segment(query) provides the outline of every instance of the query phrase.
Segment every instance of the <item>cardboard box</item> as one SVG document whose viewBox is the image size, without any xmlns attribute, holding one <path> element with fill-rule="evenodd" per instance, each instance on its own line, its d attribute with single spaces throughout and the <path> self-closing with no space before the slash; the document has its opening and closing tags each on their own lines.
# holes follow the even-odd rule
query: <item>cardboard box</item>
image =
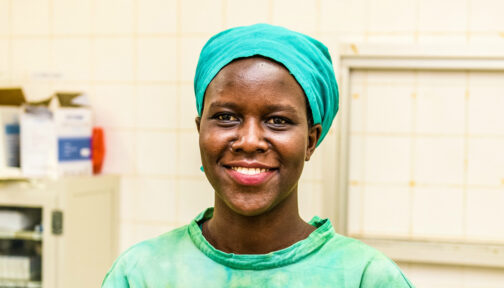
<svg viewBox="0 0 504 288">
<path fill-rule="evenodd" d="M 0 178 L 15 178 L 21 176 L 20 169 L 20 118 L 22 107 L 25 103 L 25 98 L 21 88 L 2 88 L 0 91 L 0 168 Z"/>
<path fill-rule="evenodd" d="M 87 98 L 85 94 L 79 93 L 57 92 L 47 101 L 29 104 L 21 117 L 21 166 L 25 177 L 53 177 L 71 175 L 92 175 L 91 145 L 92 127 L 92 113 L 87 104 Z"/>
</svg>

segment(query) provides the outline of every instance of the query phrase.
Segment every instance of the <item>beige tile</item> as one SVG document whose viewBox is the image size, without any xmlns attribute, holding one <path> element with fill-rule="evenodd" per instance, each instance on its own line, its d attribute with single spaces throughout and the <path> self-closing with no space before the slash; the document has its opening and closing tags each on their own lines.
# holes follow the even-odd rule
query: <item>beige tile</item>
<svg viewBox="0 0 504 288">
<path fill-rule="evenodd" d="M 132 38 L 96 38 L 92 46 L 92 59 L 94 62 L 94 80 L 107 81 L 133 81 L 133 61 L 134 57 L 133 48 L 134 43 Z"/>
<path fill-rule="evenodd" d="M 463 215 L 464 211 L 463 194 L 463 189 L 441 188 L 425 188 L 415 187 L 413 195 L 412 226 L 413 236 L 420 237 L 432 237 L 437 239 L 441 238 L 460 239 L 463 237 Z"/>
<path fill-rule="evenodd" d="M 159 34 L 176 33 L 177 29 L 177 0 L 144 0 L 142 1 L 138 1 L 138 32 L 141 34 Z"/>
<path fill-rule="evenodd" d="M 417 75 L 414 71 L 378 70 L 374 71 L 365 71 L 368 84 L 371 85 L 389 86 L 393 87 L 400 86 L 409 86 L 413 87 L 415 83 Z"/>
<path fill-rule="evenodd" d="M 418 36 L 418 44 L 433 45 L 431 46 L 438 45 L 453 45 L 451 46 L 460 45 L 467 45 L 467 35 L 465 32 L 453 33 L 443 33 L 435 34 L 427 32 L 424 33 L 420 32 Z"/>
<path fill-rule="evenodd" d="M 222 1 L 202 0 L 185 0 L 181 2 L 181 33 L 204 33 L 213 34 L 223 29 L 223 22 Z"/>
<path fill-rule="evenodd" d="M 412 130 L 412 118 L 413 100 L 412 96 L 414 91 L 412 87 L 404 86 L 388 86 L 383 85 L 377 86 L 373 85 L 369 85 L 367 90 L 366 105 L 366 130 L 369 132 L 398 132 L 407 133 Z"/>
<path fill-rule="evenodd" d="M 28 0 L 11 1 L 11 12 L 12 10 L 11 19 L 12 31 L 13 35 L 48 35 L 50 31 L 49 22 L 50 24 L 49 15 L 49 0 L 34 1 Z"/>
<path fill-rule="evenodd" d="M 350 136 L 349 143 L 349 163 L 348 161 L 349 169 L 349 182 L 362 182 L 365 180 L 364 177 L 365 168 L 367 164 L 366 161 L 365 151 L 366 144 L 364 136 L 359 135 Z"/>
<path fill-rule="evenodd" d="M 362 224 L 363 219 L 362 218 L 363 212 L 364 214 L 363 207 L 363 193 L 364 189 L 363 186 L 354 186 L 350 185 L 348 188 L 348 218 L 347 227 L 349 235 L 358 235 L 362 234 L 363 229 Z"/>
<path fill-rule="evenodd" d="M 418 26 L 419 31 L 433 31 L 437 32 L 442 31 L 466 31 L 467 27 L 467 22 L 468 12 L 466 3 L 458 0 L 439 1 L 433 0 L 423 0 L 418 2 L 419 15 Z"/>
<path fill-rule="evenodd" d="M 463 273 L 463 268 L 459 267 L 437 265 L 421 264 L 416 264 L 412 263 L 409 267 L 409 280 L 417 287 L 442 288 L 456 288 L 465 287 L 462 279 Z"/>
<path fill-rule="evenodd" d="M 411 211 L 409 207 L 410 195 L 408 187 L 406 185 L 403 187 L 384 187 L 368 186 L 365 188 L 363 206 L 363 223 L 364 225 L 363 230 L 366 235 L 377 235 L 400 236 L 408 235 L 409 229 Z"/>
<path fill-rule="evenodd" d="M 173 81 L 177 80 L 177 60 L 176 40 L 173 38 L 139 38 L 138 43 L 138 79 L 142 81 Z"/>
<path fill-rule="evenodd" d="M 310 221 L 314 216 L 325 217 L 322 215 L 323 209 L 323 189 L 322 184 L 318 183 L 301 183 L 298 190 L 298 196 L 299 210 L 300 216 L 306 221 Z"/>
<path fill-rule="evenodd" d="M 504 147 L 504 139 L 500 138 L 477 138 L 475 139 L 469 139 L 468 146 L 468 172 L 467 181 L 469 185 L 484 185 L 495 186 L 502 185 L 504 178 L 504 152 L 501 147 Z"/>
<path fill-rule="evenodd" d="M 190 129 L 196 131 L 195 118 L 198 116 L 196 108 L 196 103 L 194 91 L 193 86 L 188 84 L 180 85 L 180 105 L 179 109 L 180 113 L 180 119 L 179 128 L 184 129 Z"/>
<path fill-rule="evenodd" d="M 415 39 L 415 35 L 413 31 L 409 31 L 407 32 L 402 32 L 399 34 L 372 34 L 367 37 L 367 42 L 372 43 L 381 43 L 389 45 L 394 44 L 406 45 L 407 44 L 414 44 L 416 40 Z"/>
<path fill-rule="evenodd" d="M 178 138 L 180 150 L 179 154 L 180 162 L 177 168 L 177 174 L 181 175 L 201 176 L 205 174 L 200 170 L 201 165 L 201 160 L 199 146 L 199 134 L 195 131 L 193 132 L 189 132 L 179 133 Z"/>
<path fill-rule="evenodd" d="M 504 269 L 486 268 L 466 267 L 468 268 L 464 268 L 463 275 L 463 280 L 467 288 L 468 287 L 478 287 L 497 288 L 501 287 L 504 282 Z"/>
<path fill-rule="evenodd" d="M 502 241 L 504 238 L 504 222 L 501 220 L 504 219 L 504 211 L 502 208 L 504 205 L 504 189 L 500 188 L 501 189 L 468 189 L 467 194 L 467 225 L 466 229 L 468 238 L 481 241 L 490 240 L 494 240 Z"/>
<path fill-rule="evenodd" d="M 469 119 L 468 128 L 470 134 L 494 134 L 504 135 L 504 114 L 501 109 L 504 107 L 504 85 L 501 84 L 504 79 L 504 74 L 501 74 L 500 81 L 493 84 L 494 85 L 488 84 L 488 86 L 478 85 L 474 85 L 470 87 L 469 110 Z"/>
<path fill-rule="evenodd" d="M 260 23 L 264 23 L 268 22 L 269 6 L 270 0 L 258 0 L 254 1 L 240 0 L 233 0 L 231 1 L 225 1 L 226 7 L 226 26 L 231 27 L 249 25 Z"/>
<path fill-rule="evenodd" d="M 134 0 L 109 0 L 107 1 L 99 1 L 95 2 L 92 20 L 93 33 L 98 34 L 131 34 L 134 30 Z"/>
<path fill-rule="evenodd" d="M 419 88 L 416 97 L 416 131 L 420 133 L 453 134 L 463 134 L 465 130 L 466 109 L 466 91 L 464 83 L 443 86 L 433 82 L 419 84 Z M 442 79 L 445 78 L 441 75 L 436 75 Z"/>
<path fill-rule="evenodd" d="M 369 4 L 369 24 L 368 28 L 370 32 L 386 32 L 409 31 L 414 31 L 416 28 L 417 15 L 416 4 L 416 0 L 408 0 L 404 1 L 392 0 L 370 0 Z M 400 10 L 400 14 L 396 12 Z"/>
<path fill-rule="evenodd" d="M 11 42 L 12 67 L 14 75 L 22 75 L 26 77 L 32 77 L 33 73 L 50 72 L 50 63 L 49 59 L 50 51 L 50 42 L 46 39 L 12 39 Z"/>
<path fill-rule="evenodd" d="M 179 153 L 176 150 L 176 143 L 178 135 L 176 133 L 160 132 L 151 132 L 143 131 L 137 133 L 137 141 L 136 154 L 138 158 L 137 163 L 137 170 L 140 175 L 173 175 L 177 173 L 177 166 L 175 153 Z"/>
<path fill-rule="evenodd" d="M 199 57 L 201 50 L 207 41 L 208 39 L 205 37 L 199 37 L 195 38 L 181 38 L 181 51 L 180 55 L 181 59 L 181 81 L 193 81 L 195 76 L 196 69 Z"/>
<path fill-rule="evenodd" d="M 352 1 L 338 0 L 322 0 L 321 2 L 320 17 L 321 31 L 336 32 L 342 32 L 361 33 L 365 32 L 367 27 L 369 11 L 367 0 L 356 0 Z"/>
<path fill-rule="evenodd" d="M 416 138 L 414 156 L 415 154 L 414 169 L 414 181 L 420 184 L 443 184 L 462 185 L 464 173 L 464 150 L 465 142 L 463 137 L 453 138 L 430 138 Z"/>
<path fill-rule="evenodd" d="M 308 34 L 313 34 L 317 29 L 317 10 L 316 1 L 310 0 L 275 0 L 273 3 L 273 24 L 282 26 L 300 32 Z"/>
<path fill-rule="evenodd" d="M 87 81 L 91 80 L 91 40 L 87 38 L 58 38 L 53 40 L 52 46 L 53 52 L 53 68 L 55 72 L 61 74 L 62 79 L 73 81 Z"/>
<path fill-rule="evenodd" d="M 365 178 L 367 182 L 380 183 L 409 183 L 410 179 L 410 171 L 411 163 L 410 148 L 411 141 L 409 138 L 397 137 L 383 137 L 379 136 L 375 137 L 368 136 L 366 139 L 365 154 Z"/>
<path fill-rule="evenodd" d="M 498 32 L 485 32 L 481 33 L 473 32 L 470 35 L 470 44 L 472 44 L 476 46 L 479 45 L 503 45 L 504 41 L 504 39 L 503 34 L 502 34 Z"/>
<path fill-rule="evenodd" d="M 9 61 L 10 57 L 9 58 L 10 53 L 9 44 L 9 40 L 0 39 L 0 81 L 8 81 L 10 77 L 9 65 Z"/>
<path fill-rule="evenodd" d="M 137 192 L 139 189 L 139 178 L 128 176 L 122 176 L 120 179 L 120 190 L 119 199 L 120 197 L 119 206 L 119 218 L 125 221 L 138 218 L 137 206 L 138 200 L 138 196 Z"/>
<path fill-rule="evenodd" d="M 179 115 L 177 107 L 177 90 L 175 85 L 141 85 L 137 87 L 138 91 L 136 105 L 136 127 L 141 128 L 149 128 L 172 129 L 177 128 L 177 123 Z"/>
<path fill-rule="evenodd" d="M 135 114 L 135 86 L 131 85 L 96 85 L 90 95 L 90 100 L 94 111 L 95 123 L 100 126 L 116 128 L 134 128 L 137 118 Z"/>
<path fill-rule="evenodd" d="M 54 93 L 53 86 L 50 82 L 42 80 L 36 80 L 38 81 L 33 81 L 25 82 L 20 85 L 23 89 L 24 95 L 25 93 L 25 98 L 29 101 L 38 101 L 45 100 L 48 98 Z"/>
<path fill-rule="evenodd" d="M 176 220 L 176 187 L 175 180 L 148 178 L 140 178 L 138 181 L 137 191 L 135 191 L 137 200 L 136 205 L 136 215 L 135 219 L 140 221 L 169 222 L 174 223 Z"/>
<path fill-rule="evenodd" d="M 214 194 L 213 189 L 206 179 L 199 180 L 180 180 L 180 189 L 178 192 L 178 223 L 188 223 L 204 210 L 209 207 L 214 207 Z"/>
<path fill-rule="evenodd" d="M 504 8 L 504 4 L 502 1 L 488 0 L 483 0 L 479 1 L 469 1 L 470 5 L 469 10 L 469 15 L 470 31 L 504 31 L 504 19 L 500 13 Z"/>
<path fill-rule="evenodd" d="M 105 154 L 103 173 L 120 174 L 130 174 L 134 173 L 135 169 L 136 156 L 135 154 L 136 136 L 134 132 L 128 131 L 105 129 L 105 137 L 107 150 Z"/>
<path fill-rule="evenodd" d="M 52 11 L 53 19 L 52 17 L 53 33 L 58 34 L 72 35 L 81 34 L 88 34 L 92 32 L 92 21 L 93 17 L 92 8 L 92 1 L 66 0 L 53 0 Z"/>
<path fill-rule="evenodd" d="M 132 246 L 138 242 L 136 238 L 136 225 L 133 224 L 128 222 L 124 222 L 119 224 L 119 252 L 122 253 Z"/>
<path fill-rule="evenodd" d="M 366 108 L 367 94 L 367 90 L 365 86 L 365 78 L 361 76 L 363 74 L 356 73 L 352 73 L 350 80 L 352 81 L 351 86 L 350 99 L 348 100 L 350 105 L 350 132 L 362 132 L 365 130 Z"/>
<path fill-rule="evenodd" d="M 11 22 L 9 10 L 11 0 L 0 0 L 0 36 L 8 36 L 9 34 Z"/>
</svg>

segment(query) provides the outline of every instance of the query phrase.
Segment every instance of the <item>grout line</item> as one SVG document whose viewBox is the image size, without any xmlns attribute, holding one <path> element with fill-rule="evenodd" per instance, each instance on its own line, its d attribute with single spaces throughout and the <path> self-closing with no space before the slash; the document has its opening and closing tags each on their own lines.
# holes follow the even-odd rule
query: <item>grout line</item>
<svg viewBox="0 0 504 288">
<path fill-rule="evenodd" d="M 362 104 L 363 130 L 366 131 L 367 129 L 367 116 L 368 94 L 368 71 L 365 71 L 364 76 L 363 90 L 362 100 Z M 361 209 L 360 214 L 360 232 L 364 234 L 365 228 L 364 230 L 365 220 L 364 222 L 365 216 L 365 208 L 364 210 L 366 192 L 366 188 L 364 185 L 360 190 L 360 205 Z M 366 157 L 367 155 L 366 150 L 367 140 L 366 142 L 363 136 L 361 140 L 363 142 L 362 147 L 362 163 L 361 165 L 362 169 L 361 174 L 362 172 L 362 180 L 365 184 L 366 180 Z"/>
<path fill-rule="evenodd" d="M 414 204 L 415 188 L 416 184 L 414 175 L 415 175 L 416 154 L 417 136 L 416 130 L 417 128 L 417 113 L 418 105 L 417 107 L 418 87 L 418 71 L 415 71 L 414 76 L 415 81 L 414 82 L 412 96 L 411 94 L 412 100 L 411 131 L 410 140 L 411 138 L 410 147 L 410 172 L 409 195 L 409 229 L 408 233 L 410 237 L 413 237 L 413 214 Z"/>
</svg>

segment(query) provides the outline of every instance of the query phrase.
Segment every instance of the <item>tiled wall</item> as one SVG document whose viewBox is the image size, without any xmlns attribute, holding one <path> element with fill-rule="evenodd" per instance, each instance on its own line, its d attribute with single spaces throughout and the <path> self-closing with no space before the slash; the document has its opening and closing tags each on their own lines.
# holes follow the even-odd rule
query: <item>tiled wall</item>
<svg viewBox="0 0 504 288">
<path fill-rule="evenodd" d="M 22 85 L 30 99 L 44 98 L 55 90 L 80 90 L 89 93 L 96 116 L 96 124 L 105 127 L 108 147 L 105 172 L 122 175 L 121 208 L 121 244 L 122 250 L 136 242 L 159 234 L 172 228 L 186 223 L 204 208 L 212 205 L 212 190 L 201 172 L 194 119 L 196 115 L 192 87 L 192 80 L 199 51 L 211 35 L 227 27 L 260 22 L 279 24 L 313 35 L 327 44 L 336 58 L 338 43 L 347 41 L 398 43 L 448 43 L 460 45 L 479 43 L 490 45 L 504 42 L 503 2 L 498 0 L 351 0 L 259 0 L 253 1 L 220 0 L 0 0 L 0 86 Z M 331 212 L 324 210 L 324 180 L 324 163 L 319 152 L 309 163 L 300 184 L 301 212 L 304 218 L 310 218 L 313 214 L 326 215 Z M 448 279 L 447 275 L 488 273 L 476 270 L 457 268 L 444 269 L 410 265 L 405 268 L 413 280 L 419 280 L 419 287 L 434 287 L 437 278 Z M 409 231 L 424 231 L 412 221 L 393 225 L 388 233 L 399 234 Z M 394 96 L 381 85 L 367 88 L 392 101 Z M 405 129 L 392 122 L 376 122 L 376 129 Z M 384 231 L 383 223 L 369 222 L 371 226 L 359 227 L 367 231 Z M 320 148 L 332 149 L 336 136 L 332 132 Z M 468 279 L 464 287 L 498 287 L 490 284 L 477 286 Z M 441 287 L 460 287 L 460 278 Z M 422 199 L 407 198 L 410 204 L 423 205 Z M 396 111 L 399 118 L 408 111 Z M 373 177 L 390 177 L 374 173 Z M 483 142 L 477 148 L 486 149 Z M 443 102 L 442 107 L 453 105 Z M 396 85 L 392 85 L 393 89 L 402 89 Z"/>
</svg>

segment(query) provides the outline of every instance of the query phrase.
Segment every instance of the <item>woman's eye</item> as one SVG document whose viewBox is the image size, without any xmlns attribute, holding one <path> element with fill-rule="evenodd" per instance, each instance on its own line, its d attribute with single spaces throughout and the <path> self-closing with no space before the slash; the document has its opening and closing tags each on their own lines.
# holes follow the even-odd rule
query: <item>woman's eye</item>
<svg viewBox="0 0 504 288">
<path fill-rule="evenodd" d="M 267 123 L 269 124 L 278 125 L 284 125 L 288 123 L 289 122 L 285 119 L 280 117 L 273 117 L 269 119 L 268 119 Z"/>
<path fill-rule="evenodd" d="M 219 114 L 215 116 L 216 119 L 222 121 L 237 121 L 238 119 L 234 116 L 231 114 Z"/>
</svg>

